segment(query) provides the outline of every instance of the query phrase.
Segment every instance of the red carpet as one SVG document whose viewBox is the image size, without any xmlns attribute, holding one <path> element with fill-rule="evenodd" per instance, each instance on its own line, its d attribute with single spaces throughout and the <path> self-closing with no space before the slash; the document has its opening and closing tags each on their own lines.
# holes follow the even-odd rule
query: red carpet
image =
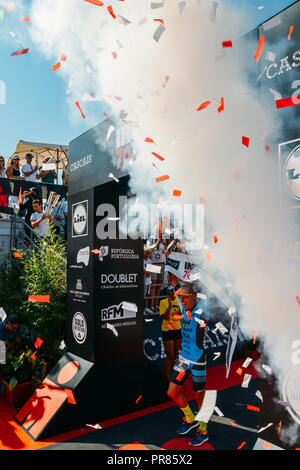
<svg viewBox="0 0 300 470">
<path fill-rule="evenodd" d="M 87 426 L 77 429 L 40 441 L 33 441 L 12 418 L 16 415 L 17 410 L 9 407 L 4 396 L 0 394 L 0 450 L 33 450 L 38 449 L 75 438 L 82 435 L 94 432 L 94 428 Z M 228 379 L 225 378 L 226 372 L 225 365 L 214 367 L 207 370 L 207 390 L 220 390 L 239 385 L 243 380 L 244 373 L 251 374 L 253 379 L 257 378 L 259 375 L 252 363 L 245 369 L 243 369 L 243 374 L 239 375 L 236 371 L 243 363 L 244 359 L 233 362 L 231 366 L 231 371 Z M 98 423 L 103 428 L 111 427 L 120 423 L 132 420 L 139 417 L 175 406 L 177 406 L 171 401 L 161 404 L 152 407 Z M 192 384 L 190 378 L 183 387 L 184 394 L 188 400 L 193 400 Z M 181 443 L 177 438 L 178 445 L 187 447 L 183 448 L 189 448 L 185 439 L 180 439 Z M 172 444 L 170 440 L 163 447 L 167 449 Z M 211 449 L 210 444 L 206 443 L 206 448 Z"/>
</svg>

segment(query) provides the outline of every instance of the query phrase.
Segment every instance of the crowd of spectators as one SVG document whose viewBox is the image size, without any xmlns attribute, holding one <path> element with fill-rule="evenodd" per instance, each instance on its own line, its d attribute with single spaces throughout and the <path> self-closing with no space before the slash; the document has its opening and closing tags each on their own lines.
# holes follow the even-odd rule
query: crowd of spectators
<svg viewBox="0 0 300 470">
<path fill-rule="evenodd" d="M 52 209 L 50 214 L 46 213 L 47 200 L 44 204 L 40 198 L 38 188 L 33 187 L 22 192 L 20 196 L 22 200 L 19 199 L 19 204 L 20 214 L 24 218 L 25 224 L 25 245 L 30 246 L 34 237 L 46 238 L 50 236 L 51 228 L 59 235 L 66 240 L 67 232 L 67 219 L 68 205 L 66 197 L 61 197 Z M 14 155 L 6 166 L 4 157 L 0 155 L 0 178 L 7 178 L 28 181 L 34 183 L 39 183 L 58 184 L 58 175 L 56 170 L 49 165 L 51 158 L 50 156 L 43 159 L 42 166 L 33 165 L 33 153 L 26 153 L 25 157 L 26 161 L 20 167 L 20 156 Z M 68 186 L 68 173 L 67 168 L 63 168 L 61 185 Z M 57 193 L 53 191 L 51 203 L 55 200 Z"/>
</svg>

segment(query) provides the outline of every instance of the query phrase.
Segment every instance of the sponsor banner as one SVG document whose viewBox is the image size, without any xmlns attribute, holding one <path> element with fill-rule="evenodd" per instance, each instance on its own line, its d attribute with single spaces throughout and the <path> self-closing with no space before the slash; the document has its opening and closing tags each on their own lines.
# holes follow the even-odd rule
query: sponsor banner
<svg viewBox="0 0 300 470">
<path fill-rule="evenodd" d="M 77 312 L 73 315 L 72 322 L 72 330 L 73 336 L 76 342 L 80 344 L 84 343 L 86 339 L 87 335 L 87 324 L 86 320 L 84 316 L 81 312 Z"/>
<path fill-rule="evenodd" d="M 169 272 L 175 275 L 180 281 L 189 282 L 193 282 L 194 280 L 192 273 L 196 270 L 198 266 L 195 262 L 195 257 L 181 253 L 172 252 L 167 259 L 165 269 L 165 271 Z"/>
<path fill-rule="evenodd" d="M 72 238 L 79 237 L 87 236 L 88 234 L 88 200 L 85 200 L 72 205 Z"/>
</svg>

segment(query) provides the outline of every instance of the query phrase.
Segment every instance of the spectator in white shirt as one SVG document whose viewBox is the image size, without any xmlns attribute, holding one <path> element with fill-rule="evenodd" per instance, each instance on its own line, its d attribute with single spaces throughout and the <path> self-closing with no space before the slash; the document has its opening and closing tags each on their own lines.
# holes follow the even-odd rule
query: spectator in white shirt
<svg viewBox="0 0 300 470">
<path fill-rule="evenodd" d="M 36 231 L 39 236 L 40 237 L 44 238 L 45 237 L 50 237 L 51 233 L 51 229 L 50 225 L 54 226 L 55 224 L 51 215 L 46 215 L 44 211 L 42 209 L 42 205 L 41 201 L 37 200 L 34 200 L 32 204 L 33 208 L 35 212 L 32 214 L 30 219 L 32 228 Z"/>
<path fill-rule="evenodd" d="M 26 163 L 22 164 L 21 171 L 24 177 L 25 177 L 25 181 L 29 181 L 36 182 L 38 178 L 39 180 L 39 174 L 38 177 L 36 173 L 38 169 L 37 165 L 36 167 L 31 164 L 32 162 L 33 156 L 30 152 L 25 155 L 26 159 Z"/>
</svg>

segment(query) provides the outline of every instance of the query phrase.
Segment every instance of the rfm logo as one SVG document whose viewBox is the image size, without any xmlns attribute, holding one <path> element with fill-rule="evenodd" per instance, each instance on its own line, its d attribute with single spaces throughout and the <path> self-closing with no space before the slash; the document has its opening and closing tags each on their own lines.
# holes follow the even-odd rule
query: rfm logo
<svg viewBox="0 0 300 470">
<path fill-rule="evenodd" d="M 6 103 L 6 86 L 4 82 L 0 80 L 0 106 L 1 104 L 5 105 Z"/>
</svg>

